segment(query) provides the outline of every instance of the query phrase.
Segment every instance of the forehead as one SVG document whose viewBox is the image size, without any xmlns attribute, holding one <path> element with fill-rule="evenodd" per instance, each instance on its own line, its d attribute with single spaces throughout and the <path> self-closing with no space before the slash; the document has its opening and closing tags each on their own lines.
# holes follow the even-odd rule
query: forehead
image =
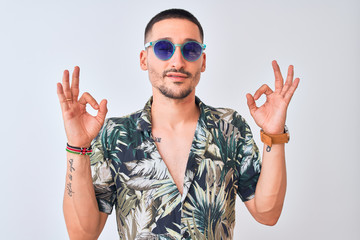
<svg viewBox="0 0 360 240">
<path fill-rule="evenodd" d="M 163 38 L 167 38 L 172 39 L 175 41 L 181 41 L 185 39 L 193 39 L 199 42 L 201 42 L 200 32 L 198 26 L 194 23 L 186 19 L 178 19 L 172 18 L 174 19 L 168 19 L 162 20 L 154 24 L 151 31 L 150 36 L 149 35 L 151 41 L 157 40 Z"/>
</svg>

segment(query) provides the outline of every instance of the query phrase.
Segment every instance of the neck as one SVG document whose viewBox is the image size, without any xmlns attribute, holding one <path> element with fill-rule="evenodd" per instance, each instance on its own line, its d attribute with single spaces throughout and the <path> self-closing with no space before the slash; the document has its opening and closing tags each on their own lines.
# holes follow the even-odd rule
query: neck
<svg viewBox="0 0 360 240">
<path fill-rule="evenodd" d="M 152 128 L 162 128 L 175 129 L 181 127 L 185 124 L 197 122 L 200 114 L 200 111 L 198 107 L 195 102 L 195 92 L 193 92 L 183 99 L 171 99 L 166 97 L 162 95 L 154 94 L 153 97 L 153 101 L 151 109 Z"/>
</svg>

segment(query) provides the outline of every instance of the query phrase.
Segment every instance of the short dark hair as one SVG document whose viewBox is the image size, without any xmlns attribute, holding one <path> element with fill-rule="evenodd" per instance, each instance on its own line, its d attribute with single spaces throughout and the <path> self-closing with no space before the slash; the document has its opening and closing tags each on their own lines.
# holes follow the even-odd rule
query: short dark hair
<svg viewBox="0 0 360 240">
<path fill-rule="evenodd" d="M 174 18 L 181 19 L 185 19 L 190 21 L 197 25 L 199 29 L 201 40 L 203 43 L 204 36 L 203 29 L 200 23 L 194 15 L 187 11 L 183 9 L 169 9 L 161 12 L 156 15 L 150 20 L 145 29 L 144 39 L 144 43 L 146 43 L 146 39 L 149 32 L 151 31 L 154 24 L 162 20 Z"/>
</svg>

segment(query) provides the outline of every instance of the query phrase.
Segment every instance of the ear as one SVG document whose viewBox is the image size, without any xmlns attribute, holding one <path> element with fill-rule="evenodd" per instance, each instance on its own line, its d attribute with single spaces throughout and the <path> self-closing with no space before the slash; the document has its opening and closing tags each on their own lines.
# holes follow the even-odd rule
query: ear
<svg viewBox="0 0 360 240">
<path fill-rule="evenodd" d="M 148 70 L 147 63 L 147 52 L 146 50 L 142 50 L 140 53 L 140 65 L 141 69 L 145 71 Z"/>
<path fill-rule="evenodd" d="M 204 72 L 206 68 L 206 53 L 203 53 L 202 59 L 203 58 L 201 70 L 201 72 Z"/>
</svg>

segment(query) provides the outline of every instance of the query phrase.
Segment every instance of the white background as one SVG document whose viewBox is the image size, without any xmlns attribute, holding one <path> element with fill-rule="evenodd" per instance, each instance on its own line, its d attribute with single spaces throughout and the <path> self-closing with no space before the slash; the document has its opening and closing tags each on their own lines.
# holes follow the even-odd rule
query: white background
<svg viewBox="0 0 360 240">
<path fill-rule="evenodd" d="M 131 1 L 110 0 L 98 1 L 8 1 L 0 0 L 0 50 L 1 156 L 0 239 L 68 239 L 62 211 L 62 203 L 66 169 L 65 136 L 60 109 L 56 93 L 56 82 L 61 81 L 63 69 L 72 70 L 76 64 L 81 68 L 81 91 L 89 91 L 98 101 L 105 97 L 109 103 L 108 117 L 125 115 L 141 108 L 152 93 L 146 72 L 139 69 L 139 53 L 143 47 L 143 32 L 146 24 L 155 14 L 167 8 L 178 7 L 187 9 L 199 19 L 204 27 L 207 58 L 207 70 L 202 76 L 196 94 L 208 105 L 234 108 L 247 119 L 260 146 L 259 129 L 250 116 L 247 108 L 245 94 L 249 92 L 254 93 L 264 82 L 273 87 L 274 79 L 270 61 L 277 59 L 284 75 L 288 65 L 294 64 L 295 74 L 301 81 L 289 107 L 287 124 L 291 132 L 291 142 L 286 146 L 288 177 L 288 189 L 282 216 L 275 227 L 266 227 L 254 221 L 238 198 L 236 208 L 235 239 L 349 239 L 360 239 L 359 218 L 360 212 L 359 161 L 360 109 L 359 84 L 360 54 L 360 2 L 351 0 L 335 1 L 304 0 L 242 1 Z M 118 239 L 114 214 L 109 219 L 100 239 Z"/>
</svg>

